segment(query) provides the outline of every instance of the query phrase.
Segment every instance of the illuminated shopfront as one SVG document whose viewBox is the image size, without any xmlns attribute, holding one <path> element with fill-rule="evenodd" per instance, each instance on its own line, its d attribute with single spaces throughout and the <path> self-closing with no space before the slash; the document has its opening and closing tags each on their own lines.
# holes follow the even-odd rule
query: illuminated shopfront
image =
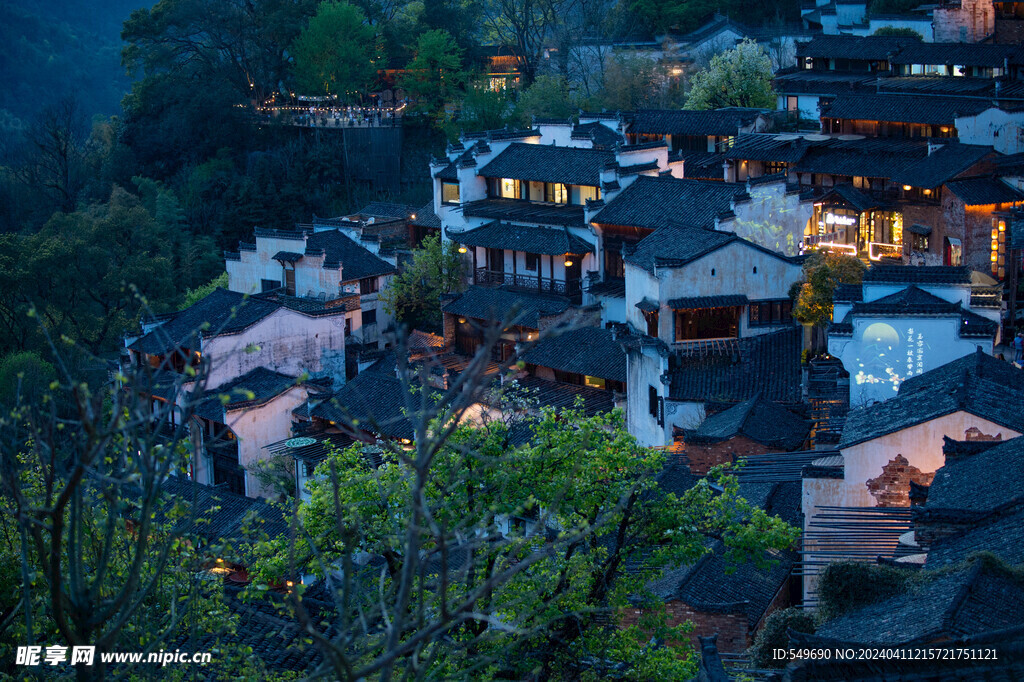
<svg viewBox="0 0 1024 682">
<path fill-rule="evenodd" d="M 809 228 L 812 232 L 805 236 L 804 245 L 806 249 L 820 248 L 862 257 L 873 261 L 902 258 L 903 216 L 901 212 L 872 199 L 864 192 L 849 187 L 833 189 L 814 204 L 813 216 Z"/>
</svg>

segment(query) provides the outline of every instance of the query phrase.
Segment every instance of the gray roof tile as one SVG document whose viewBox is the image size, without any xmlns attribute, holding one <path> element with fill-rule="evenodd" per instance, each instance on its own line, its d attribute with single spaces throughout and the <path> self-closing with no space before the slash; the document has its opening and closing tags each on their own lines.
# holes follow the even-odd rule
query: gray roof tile
<svg viewBox="0 0 1024 682">
<path fill-rule="evenodd" d="M 1024 424 L 1024 370 L 1017 369 L 1007 363 L 979 351 L 904 381 L 895 397 L 868 407 L 853 409 L 848 414 L 839 448 L 845 448 L 914 426 L 962 410 L 1006 427 L 1017 430 Z"/>
<path fill-rule="evenodd" d="M 571 233 L 564 227 L 560 228 L 518 225 L 495 221 L 479 227 L 459 232 L 449 230 L 447 234 L 448 238 L 458 243 L 473 246 L 504 249 L 537 254 L 554 255 L 563 255 L 567 254 L 582 255 L 593 251 L 593 246 L 579 237 Z"/>
<path fill-rule="evenodd" d="M 621 344 L 612 331 L 596 327 L 582 327 L 542 339 L 534 347 L 522 354 L 522 360 L 530 364 L 556 369 L 562 371 L 620 381 L 626 381 L 626 356 Z"/>
<path fill-rule="evenodd" d="M 519 143 L 512 143 L 483 167 L 478 170 L 478 175 L 487 177 L 506 178 L 544 182 L 552 182 L 576 185 L 600 186 L 600 171 L 607 164 L 615 161 L 615 155 L 612 151 Z"/>
</svg>

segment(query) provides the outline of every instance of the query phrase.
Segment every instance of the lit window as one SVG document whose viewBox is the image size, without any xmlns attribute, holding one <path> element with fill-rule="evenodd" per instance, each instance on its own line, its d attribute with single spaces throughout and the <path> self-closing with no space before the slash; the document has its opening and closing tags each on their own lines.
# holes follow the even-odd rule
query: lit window
<svg viewBox="0 0 1024 682">
<path fill-rule="evenodd" d="M 454 183 L 442 183 L 442 202 L 446 204 L 456 204 L 460 203 L 460 188 L 458 184 Z"/>
<path fill-rule="evenodd" d="M 994 276 L 1002 279 L 1005 275 L 1006 241 L 1006 225 L 1005 220 L 999 219 L 993 219 L 993 228 L 991 234 L 991 271 Z"/>
<path fill-rule="evenodd" d="M 597 377 L 591 376 L 585 376 L 585 385 L 591 387 L 603 389 L 606 388 L 606 382 L 604 378 Z"/>
<path fill-rule="evenodd" d="M 500 185 L 500 193 L 502 198 L 510 198 L 519 199 L 519 181 L 514 179 L 506 178 L 502 178 Z"/>
</svg>

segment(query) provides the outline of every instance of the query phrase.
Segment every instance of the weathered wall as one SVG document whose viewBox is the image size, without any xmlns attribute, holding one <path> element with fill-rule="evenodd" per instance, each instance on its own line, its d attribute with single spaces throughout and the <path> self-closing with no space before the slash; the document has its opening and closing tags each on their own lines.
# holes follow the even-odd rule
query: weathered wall
<svg viewBox="0 0 1024 682">
<path fill-rule="evenodd" d="M 693 473 L 701 475 L 705 474 L 714 466 L 725 463 L 735 463 L 739 457 L 782 452 L 782 450 L 770 448 L 754 441 L 741 434 L 727 440 L 712 444 L 685 444 L 685 456 Z"/>
<path fill-rule="evenodd" d="M 850 376 L 850 406 L 857 407 L 890 399 L 897 395 L 900 383 L 911 376 L 915 376 L 975 352 L 979 347 L 986 353 L 992 353 L 992 339 L 960 338 L 959 333 L 961 324 L 959 313 L 953 313 L 941 318 L 917 316 L 898 318 L 878 316 L 858 315 L 853 319 L 853 337 L 833 335 L 829 337 L 828 347 L 829 353 L 840 359 Z"/>
<path fill-rule="evenodd" d="M 994 32 L 994 10 L 991 0 L 960 0 L 959 4 L 936 7 L 933 11 L 934 42 L 964 42 L 971 43 L 978 42 Z"/>
<path fill-rule="evenodd" d="M 306 372 L 315 377 L 333 376 L 337 385 L 344 384 L 345 370 L 344 314 L 315 317 L 309 317 L 288 309 L 282 308 L 250 327 L 237 334 L 225 335 L 203 340 L 203 363 L 209 363 L 208 387 L 213 389 L 258 367 L 264 367 L 287 375 L 298 376 Z"/>
<path fill-rule="evenodd" d="M 733 613 L 713 613 L 700 611 L 681 601 L 676 600 L 665 603 L 669 626 L 674 626 L 689 622 L 694 623 L 694 629 L 690 636 L 692 645 L 699 650 L 700 643 L 697 637 L 718 634 L 717 646 L 719 651 L 729 653 L 743 653 L 753 642 L 746 614 L 740 611 Z M 624 611 L 622 615 L 621 624 L 626 627 L 637 624 L 643 613 L 642 609 L 631 608 Z"/>
<path fill-rule="evenodd" d="M 750 183 L 747 190 L 751 200 L 735 203 L 735 218 L 721 223 L 717 228 L 726 231 L 730 231 L 761 246 L 791 256 L 798 255 L 800 242 L 812 217 L 813 202 L 801 201 L 799 192 L 788 192 L 786 179 L 781 179 L 777 182 Z"/>
<path fill-rule="evenodd" d="M 305 388 L 297 386 L 278 396 L 264 405 L 226 412 L 226 424 L 238 436 L 238 455 L 239 463 L 245 471 L 245 489 L 248 497 L 269 497 L 272 491 L 262 488 L 251 469 L 257 461 L 269 459 L 269 453 L 262 448 L 267 445 L 287 438 L 291 435 L 292 411 L 307 400 L 307 392 Z"/>
</svg>

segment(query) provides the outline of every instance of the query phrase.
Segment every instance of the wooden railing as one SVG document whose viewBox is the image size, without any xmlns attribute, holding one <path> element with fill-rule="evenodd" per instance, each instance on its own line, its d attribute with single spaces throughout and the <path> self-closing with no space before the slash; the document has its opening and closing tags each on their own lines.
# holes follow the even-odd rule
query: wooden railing
<svg viewBox="0 0 1024 682">
<path fill-rule="evenodd" d="M 572 297 L 582 295 L 581 279 L 566 280 L 521 273 L 506 272 L 489 270 L 485 268 L 478 268 L 475 272 L 474 282 L 479 285 L 490 286 L 505 286 L 527 291 L 556 294 Z"/>
</svg>

